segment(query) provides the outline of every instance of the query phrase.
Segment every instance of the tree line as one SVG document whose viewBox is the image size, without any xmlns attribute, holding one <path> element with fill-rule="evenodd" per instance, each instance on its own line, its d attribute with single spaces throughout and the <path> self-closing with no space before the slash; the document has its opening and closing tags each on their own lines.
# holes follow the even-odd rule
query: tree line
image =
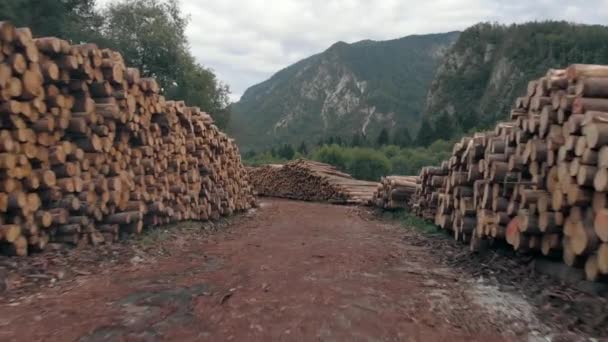
<svg viewBox="0 0 608 342">
<path fill-rule="evenodd" d="M 306 141 L 302 141 L 299 145 L 285 144 L 280 145 L 261 152 L 249 151 L 245 153 L 246 159 L 250 159 L 259 154 L 268 154 L 275 158 L 290 160 L 299 153 L 301 155 L 307 155 L 309 151 L 324 145 L 337 145 L 343 147 L 359 147 L 378 148 L 390 145 L 396 146 L 401 148 L 412 147 L 422 147 L 429 146 L 434 142 L 438 140 L 448 141 L 463 135 L 458 131 L 457 126 L 453 124 L 453 118 L 446 114 L 441 116 L 431 124 L 431 121 L 425 118 L 422 121 L 422 125 L 415 139 L 411 138 L 408 129 L 395 129 L 391 134 L 387 128 L 382 128 L 376 137 L 370 137 L 360 132 L 356 132 L 350 137 L 345 137 L 338 135 L 331 135 L 319 139 L 313 144 L 309 146 Z"/>
<path fill-rule="evenodd" d="M 249 165 L 257 165 L 279 163 L 283 163 L 293 159 L 306 158 L 330 164 L 358 179 L 369 180 L 378 180 L 383 176 L 392 174 L 409 175 L 417 175 L 422 167 L 436 164 L 449 157 L 453 141 L 445 140 L 437 140 L 425 146 L 420 146 L 417 140 L 402 144 L 404 139 L 396 134 L 390 135 L 387 129 L 383 129 L 373 140 L 361 134 L 355 134 L 349 139 L 338 136 L 330 136 L 310 145 L 304 141 L 296 146 L 286 144 L 258 153 L 250 151 L 243 155 L 245 163 Z"/>
<path fill-rule="evenodd" d="M 156 78 L 163 87 L 163 92 L 168 99 L 185 100 L 190 106 L 198 106 L 212 115 L 219 127 L 226 128 L 230 119 L 228 86 L 219 81 L 213 71 L 197 62 L 192 54 L 185 34 L 185 30 L 190 18 L 181 12 L 177 0 L 116 0 L 105 6 L 98 6 L 95 0 L 0 0 L 0 20 L 8 20 L 19 26 L 29 26 L 36 36 L 54 36 L 69 40 L 72 44 L 87 43 L 94 43 L 103 48 L 110 48 L 121 52 L 127 64 L 140 69 L 144 76 Z"/>
</svg>

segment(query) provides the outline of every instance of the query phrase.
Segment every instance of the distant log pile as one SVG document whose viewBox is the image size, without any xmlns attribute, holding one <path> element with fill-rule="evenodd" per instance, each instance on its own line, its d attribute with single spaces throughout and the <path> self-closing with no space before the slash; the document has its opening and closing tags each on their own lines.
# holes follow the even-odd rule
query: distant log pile
<svg viewBox="0 0 608 342">
<path fill-rule="evenodd" d="M 607 279 L 608 270 L 608 66 L 594 65 L 572 65 L 564 70 L 549 70 L 545 77 L 530 82 L 525 96 L 518 98 L 510 114 L 511 121 L 499 123 L 495 130 L 464 138 L 453 147 L 453 156 L 439 167 L 427 167 L 422 170 L 414 210 L 420 216 L 434 220 L 437 225 L 452 232 L 456 239 L 469 243 L 473 251 L 493 240 L 504 240 L 518 251 L 562 258 L 568 266 L 584 267 L 588 280 Z"/>
<path fill-rule="evenodd" d="M 210 116 L 194 107 L 187 107 L 182 101 L 165 101 L 160 86 L 154 79 L 141 77 L 137 69 L 127 68 L 119 52 L 99 48 L 92 44 L 70 45 L 67 41 L 53 37 L 33 38 L 29 28 L 16 28 L 7 22 L 0 22 L 0 185 L 0 247 L 5 254 L 24 255 L 33 250 L 42 250 L 50 242 L 80 244 L 116 241 L 120 233 L 140 233 L 143 227 L 188 219 L 201 220 L 214 219 L 251 206 L 254 200 L 236 145 L 213 125 Z"/>
<path fill-rule="evenodd" d="M 317 162 L 301 159 L 282 165 L 270 165 L 249 168 L 251 182 L 256 192 L 261 196 L 277 197 L 308 201 L 328 202 L 342 204 L 369 204 L 379 183 L 357 180 L 348 174 L 339 171 L 332 166 Z"/>
<path fill-rule="evenodd" d="M 388 176 L 382 178 L 374 197 L 374 203 L 377 207 L 389 210 L 404 208 L 406 208 L 410 200 L 414 195 L 416 191 L 418 178 L 417 176 Z"/>
</svg>

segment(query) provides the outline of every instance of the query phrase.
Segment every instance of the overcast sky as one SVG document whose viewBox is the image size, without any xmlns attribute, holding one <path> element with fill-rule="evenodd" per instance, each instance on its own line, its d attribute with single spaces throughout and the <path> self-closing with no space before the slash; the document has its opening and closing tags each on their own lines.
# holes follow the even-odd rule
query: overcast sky
<svg viewBox="0 0 608 342">
<path fill-rule="evenodd" d="M 324 50 L 337 41 L 353 42 L 365 39 L 383 40 L 401 37 L 412 34 L 436 33 L 464 29 L 480 21 L 508 23 L 550 19 L 557 19 L 592 24 L 608 24 L 608 0 L 420 0 L 414 1 L 400 0 L 180 0 L 183 11 L 192 18 L 187 31 L 192 51 L 200 63 L 215 70 L 220 79 L 231 86 L 234 100 L 238 99 L 247 88 L 265 80 L 279 70 L 299 60 Z M 112 0 L 101 0 L 102 4 Z"/>
</svg>

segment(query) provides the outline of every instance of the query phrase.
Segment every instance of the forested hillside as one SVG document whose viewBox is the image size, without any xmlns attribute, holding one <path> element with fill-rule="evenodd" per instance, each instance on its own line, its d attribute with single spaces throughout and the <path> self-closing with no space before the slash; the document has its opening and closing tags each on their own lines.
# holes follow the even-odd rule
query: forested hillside
<svg viewBox="0 0 608 342">
<path fill-rule="evenodd" d="M 306 97 L 298 93 L 301 84 L 294 81 L 322 63 L 335 49 L 359 62 L 356 69 L 372 79 L 375 72 L 381 80 L 400 78 L 408 81 L 399 83 L 370 82 L 366 89 L 369 94 L 385 94 L 384 89 L 392 89 L 391 97 L 375 95 L 373 104 L 379 108 L 398 103 L 412 104 L 428 84 L 419 80 L 419 73 L 378 62 L 379 58 L 367 59 L 361 49 L 340 44 L 319 55 L 307 59 L 278 73 L 270 80 L 250 89 L 238 107 L 236 121 L 245 122 L 249 132 L 274 138 L 264 141 L 278 143 L 267 153 L 246 155 L 248 160 L 255 162 L 290 159 L 294 152 L 335 165 L 352 173 L 356 173 L 357 160 L 364 158 L 363 164 L 388 157 L 388 163 L 381 161 L 375 169 L 405 174 L 418 174 L 418 168 L 441 151 L 438 146 L 450 146 L 444 141 L 452 141 L 473 130 L 482 130 L 493 126 L 498 120 L 505 119 L 516 96 L 524 92 L 530 79 L 541 76 L 551 67 L 561 68 L 573 63 L 587 63 L 608 64 L 608 27 L 554 22 L 535 22 L 516 25 L 478 24 L 462 32 L 444 55 L 429 86 L 424 105 L 419 106 L 424 115 L 404 115 L 402 123 L 409 129 L 367 131 L 367 137 L 355 136 L 343 133 L 354 131 L 348 120 L 336 121 L 343 130 L 325 130 L 316 106 L 300 107 Z M 298 116 L 288 116 L 289 125 L 273 126 L 284 110 L 295 110 L 305 108 L 312 114 L 301 117 L 301 124 L 297 120 Z M 317 93 L 334 89 L 331 84 L 319 83 Z M 376 172 L 369 172 L 364 178 L 377 179 Z M 240 142 L 248 144 L 262 140 L 245 140 Z M 401 148 L 381 148 L 398 144 Z M 369 148 L 362 154 L 359 146 Z M 303 147 L 299 140 L 305 140 L 308 144 Z M 266 132 L 259 127 L 272 127 Z M 388 156 L 381 151 L 391 151 Z M 325 145 L 334 145 L 330 150 Z M 395 101 L 396 97 L 406 101 Z"/>
<path fill-rule="evenodd" d="M 84 42 L 97 44 L 101 47 L 120 50 L 127 64 L 138 68 L 147 76 L 153 76 L 165 85 L 164 94 L 169 99 L 181 99 L 193 106 L 198 106 L 212 115 L 220 127 L 226 126 L 230 116 L 227 110 L 229 89 L 218 80 L 213 72 L 196 62 L 190 51 L 185 33 L 186 26 L 189 20 L 188 16 L 182 13 L 176 0 L 128 0 L 115 1 L 104 7 L 99 7 L 95 0 L 0 0 L 0 20 L 8 20 L 18 26 L 29 26 L 38 36 L 55 36 L 67 39 L 76 44 Z"/>
<path fill-rule="evenodd" d="M 595 26 L 575 24 L 563 22 L 535 22 L 526 24 L 505 26 L 493 24 L 478 24 L 464 31 L 445 57 L 430 88 L 427 98 L 424 127 L 419 138 L 419 143 L 425 145 L 439 138 L 446 139 L 454 138 L 472 129 L 480 129 L 492 126 L 497 120 L 506 118 L 510 107 L 516 96 L 524 91 L 529 80 L 544 74 L 548 68 L 561 68 L 574 63 L 608 64 L 608 28 L 604 26 Z"/>
<path fill-rule="evenodd" d="M 437 66 L 446 50 L 459 35 L 455 32 L 442 34 L 411 36 L 389 41 L 363 41 L 352 44 L 338 42 L 322 53 L 303 60 L 276 73 L 272 78 L 247 90 L 240 101 L 233 106 L 234 116 L 232 131 L 241 146 L 248 150 L 261 150 L 287 142 L 296 146 L 304 141 L 310 144 L 331 136 L 350 141 L 355 135 L 375 139 L 381 130 L 415 133 L 424 107 L 427 90 Z M 411 142 L 408 136 L 402 134 L 398 137 L 403 145 Z"/>
</svg>

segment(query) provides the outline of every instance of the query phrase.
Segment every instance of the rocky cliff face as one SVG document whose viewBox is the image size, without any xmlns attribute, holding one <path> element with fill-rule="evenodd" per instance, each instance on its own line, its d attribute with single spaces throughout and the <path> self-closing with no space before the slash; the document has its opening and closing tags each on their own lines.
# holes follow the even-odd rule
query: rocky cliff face
<svg viewBox="0 0 608 342">
<path fill-rule="evenodd" d="M 465 132 L 472 128 L 491 127 L 496 121 L 506 119 L 515 98 L 525 92 L 528 80 L 542 76 L 550 68 L 562 68 L 572 63 L 593 63 L 602 64 L 608 62 L 608 44 L 605 40 L 608 36 L 608 27 L 572 24 L 561 22 L 544 22 L 507 26 L 484 24 L 478 24 L 464 31 L 445 56 L 429 89 L 424 117 L 432 122 L 439 119 L 444 120 L 446 114 L 451 118 L 456 129 Z"/>
<path fill-rule="evenodd" d="M 339 136 L 348 139 L 358 132 L 374 138 L 383 127 L 390 130 L 407 128 L 414 133 L 418 126 L 426 98 L 426 94 L 436 69 L 448 48 L 459 37 L 457 32 L 443 34 L 414 36 L 383 42 L 365 41 L 352 44 L 337 43 L 324 52 L 301 61 L 281 71 L 268 80 L 247 90 L 239 103 L 233 106 L 234 114 L 232 132 L 243 149 L 263 149 L 273 145 L 287 143 L 298 144 L 303 141 L 314 144 L 320 137 Z"/>
<path fill-rule="evenodd" d="M 460 33 L 411 36 L 389 41 L 364 41 L 352 44 L 336 43 L 324 52 L 301 61 L 277 73 L 268 80 L 247 90 L 240 102 L 234 105 L 232 133 L 244 150 L 262 150 L 274 145 L 286 143 L 298 144 L 303 141 L 314 143 L 329 136 L 338 136 L 348 140 L 357 132 L 374 139 L 383 127 L 393 131 L 408 129 L 411 136 L 415 136 L 423 120 L 428 120 L 435 129 L 430 139 L 450 138 L 474 128 L 492 127 L 498 120 L 505 119 L 515 98 L 525 91 L 528 80 L 539 77 L 550 68 L 562 68 L 573 63 L 608 64 L 608 27 L 596 25 L 592 26 L 559 22 L 536 22 L 507 26 L 491 24 L 478 24 Z M 451 123 L 437 125 L 447 119 Z"/>
</svg>

